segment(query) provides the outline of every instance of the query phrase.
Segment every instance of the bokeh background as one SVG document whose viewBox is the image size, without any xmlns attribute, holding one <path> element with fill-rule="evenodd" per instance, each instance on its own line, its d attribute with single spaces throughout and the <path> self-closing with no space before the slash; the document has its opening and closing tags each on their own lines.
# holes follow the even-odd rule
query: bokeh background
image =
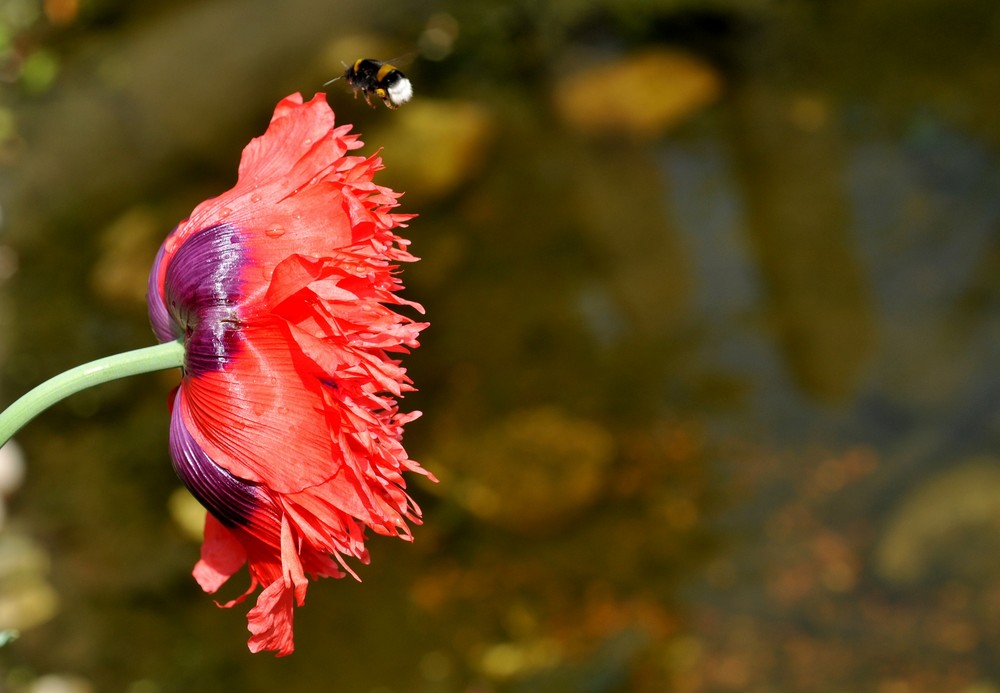
<svg viewBox="0 0 1000 693">
<path fill-rule="evenodd" d="M 376 537 L 362 579 L 315 582 L 296 618 L 297 652 L 283 659 L 248 654 L 245 609 L 218 610 L 192 580 L 199 520 L 167 460 L 166 396 L 177 374 L 141 376 L 80 393 L 36 419 L 0 457 L 4 513 L 0 549 L 0 689 L 17 693 L 327 690 L 381 693 L 838 691 L 998 693 L 1000 681 L 1000 7 L 996 0 L 562 0 L 558 2 L 329 0 L 0 0 L 0 403 L 76 363 L 152 343 L 143 297 L 147 270 L 163 236 L 200 201 L 231 186 L 242 146 L 264 129 L 275 102 L 296 90 L 309 96 L 358 57 L 394 58 L 415 84 L 415 100 L 397 111 L 368 108 L 341 80 L 325 89 L 341 123 L 350 121 L 387 163 L 381 182 L 406 191 L 401 211 L 421 214 L 407 232 L 421 261 L 404 272 L 408 296 L 425 304 L 432 326 L 407 364 L 420 390 L 403 403 L 426 414 L 407 428 L 407 448 L 442 481 L 412 480 L 426 517 L 412 544 Z"/>
</svg>

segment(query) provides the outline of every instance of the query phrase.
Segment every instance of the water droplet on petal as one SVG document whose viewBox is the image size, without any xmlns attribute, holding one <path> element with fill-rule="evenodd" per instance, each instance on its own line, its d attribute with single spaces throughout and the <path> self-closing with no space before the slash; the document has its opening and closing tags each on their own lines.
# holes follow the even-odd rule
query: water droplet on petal
<svg viewBox="0 0 1000 693">
<path fill-rule="evenodd" d="M 250 199 L 252 203 L 259 203 L 261 199 L 261 195 L 257 193 L 253 193 L 255 194 L 252 194 Z"/>
<path fill-rule="evenodd" d="M 265 235 L 270 238 L 279 238 L 285 234 L 285 229 L 282 227 L 273 227 L 265 231 Z"/>
<path fill-rule="evenodd" d="M 306 146 L 310 146 L 313 142 L 314 141 L 310 138 L 307 138 L 303 140 L 303 144 Z"/>
<path fill-rule="evenodd" d="M 225 207 L 221 209 L 219 213 L 221 217 L 226 217 L 232 214 L 232 209 L 227 207 Z"/>
</svg>

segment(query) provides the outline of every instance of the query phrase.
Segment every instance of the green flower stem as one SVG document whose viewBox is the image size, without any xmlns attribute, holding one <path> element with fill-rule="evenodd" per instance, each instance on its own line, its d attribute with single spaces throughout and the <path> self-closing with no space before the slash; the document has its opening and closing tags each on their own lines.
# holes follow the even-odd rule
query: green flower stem
<svg viewBox="0 0 1000 693">
<path fill-rule="evenodd" d="M 184 359 L 184 347 L 182 341 L 178 340 L 103 358 L 73 368 L 54 377 L 25 394 L 0 414 L 0 448 L 4 445 L 19 429 L 44 410 L 61 400 L 84 389 L 113 380 L 143 373 L 180 367 Z"/>
</svg>

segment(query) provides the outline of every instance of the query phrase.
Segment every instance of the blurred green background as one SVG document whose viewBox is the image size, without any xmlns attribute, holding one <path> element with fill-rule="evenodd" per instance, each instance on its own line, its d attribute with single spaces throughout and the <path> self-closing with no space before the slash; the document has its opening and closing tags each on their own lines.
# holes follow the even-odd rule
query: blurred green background
<svg viewBox="0 0 1000 693">
<path fill-rule="evenodd" d="M 6 518 L 0 532 L 0 626 L 22 634 L 0 649 L 0 689 L 17 693 L 216 691 L 506 692 L 723 691 L 1000 692 L 1000 56 L 1000 5 L 994 0 L 602 0 L 521 1 L 244 0 L 0 0 L 0 404 L 78 362 L 152 343 L 143 300 L 146 274 L 160 240 L 196 204 L 232 185 L 241 148 L 264 129 L 276 101 L 295 90 L 310 96 L 357 57 L 393 58 L 414 83 L 415 99 L 399 110 L 370 109 L 341 81 L 328 86 L 330 104 L 387 162 L 381 182 L 406 191 L 401 211 L 419 213 L 407 233 L 421 262 L 405 269 L 407 296 L 425 304 L 432 325 L 407 363 L 419 390 L 402 403 L 426 414 L 407 429 L 406 446 L 442 483 L 412 482 L 426 517 L 412 545 L 375 536 L 361 580 L 315 582 L 296 618 L 296 653 L 284 659 L 248 654 L 245 609 L 218 610 L 189 576 L 200 546 L 188 528 L 192 514 L 168 461 L 166 397 L 176 373 L 123 380 L 77 395 L 41 416 L 20 434 L 24 478 L 8 453 L 0 464 Z"/>
</svg>

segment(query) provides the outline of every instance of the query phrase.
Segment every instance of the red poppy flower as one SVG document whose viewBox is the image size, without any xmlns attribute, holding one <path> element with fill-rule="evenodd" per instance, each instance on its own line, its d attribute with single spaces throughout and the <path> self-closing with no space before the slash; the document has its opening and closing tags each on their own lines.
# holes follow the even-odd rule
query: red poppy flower
<svg viewBox="0 0 1000 693">
<path fill-rule="evenodd" d="M 297 93 L 278 104 L 266 133 L 244 148 L 236 186 L 199 206 L 164 241 L 151 272 L 148 299 L 152 324 L 159 341 L 185 340 L 183 379 L 172 400 L 169 449 L 177 474 L 208 511 L 202 552 L 193 574 L 205 592 L 214 592 L 247 562 L 251 585 L 245 594 L 221 606 L 238 604 L 259 585 L 264 588 L 248 615 L 251 651 L 275 650 L 280 657 L 293 651 L 293 604 L 303 605 L 308 577 L 354 576 L 344 557 L 368 561 L 364 530 L 410 538 L 407 522 L 419 523 L 420 510 L 404 490 L 403 471 L 426 473 L 401 447 L 402 426 L 420 413 L 400 414 L 395 400 L 413 387 L 395 355 L 417 346 L 418 333 L 426 326 L 396 312 L 392 306 L 422 307 L 399 297 L 398 263 L 416 260 L 394 230 L 412 217 L 390 213 L 399 195 L 371 181 L 381 159 L 347 155 L 363 145 L 347 126 L 334 127 L 334 115 L 321 94 L 306 104 Z"/>
</svg>

